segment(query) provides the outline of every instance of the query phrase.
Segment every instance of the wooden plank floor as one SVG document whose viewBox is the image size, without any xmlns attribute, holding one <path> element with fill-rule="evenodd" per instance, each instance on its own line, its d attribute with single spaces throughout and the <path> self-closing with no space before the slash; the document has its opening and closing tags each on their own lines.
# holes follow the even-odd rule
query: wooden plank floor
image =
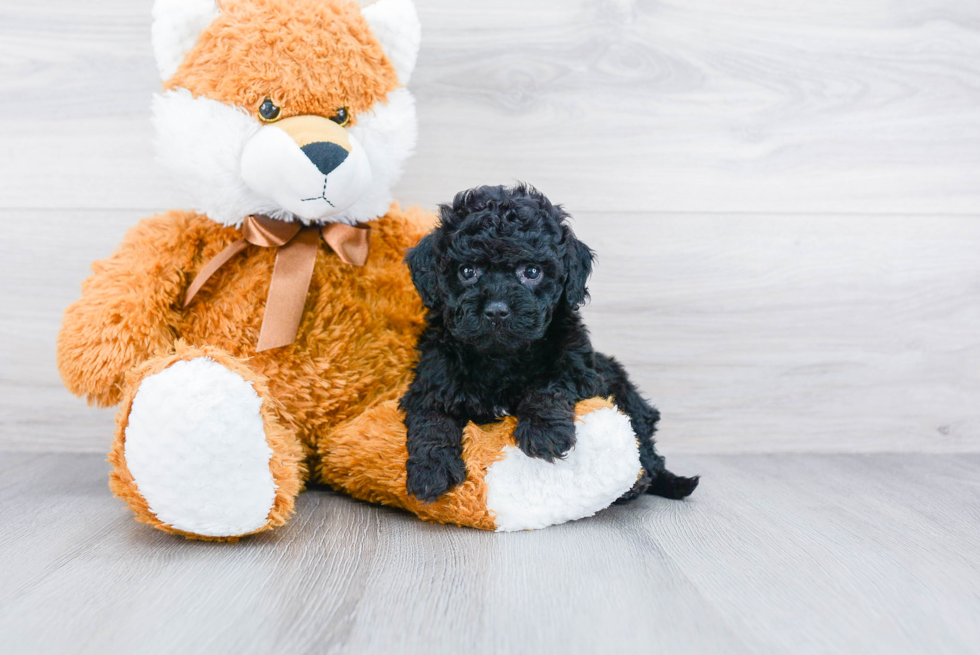
<svg viewBox="0 0 980 655">
<path fill-rule="evenodd" d="M 980 536 L 980 455 L 775 455 L 679 456 L 670 460 L 674 470 L 704 475 L 698 494 L 683 503 L 650 498 L 604 511 L 594 518 L 530 533 L 494 534 L 422 523 L 406 514 L 361 503 L 324 489 L 303 493 L 295 519 L 282 531 L 232 544 L 189 543 L 135 523 L 106 487 L 107 464 L 92 454 L 0 454 L 0 649 L 6 655 L 54 653 L 461 653 L 863 653 L 976 653 L 980 640 Z"/>
</svg>

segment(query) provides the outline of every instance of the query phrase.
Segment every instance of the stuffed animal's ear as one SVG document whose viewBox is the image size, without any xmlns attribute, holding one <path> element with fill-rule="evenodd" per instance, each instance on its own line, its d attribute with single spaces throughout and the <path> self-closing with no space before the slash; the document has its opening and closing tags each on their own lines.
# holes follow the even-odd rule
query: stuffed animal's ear
<svg viewBox="0 0 980 655">
<path fill-rule="evenodd" d="M 153 8 L 153 22 L 151 31 L 152 43 L 158 69 L 162 80 L 166 81 L 174 75 L 188 52 L 194 47 L 200 35 L 211 23 L 220 12 L 216 0 L 155 0 Z"/>
<path fill-rule="evenodd" d="M 406 261 L 411 273 L 412 280 L 425 306 L 430 309 L 436 309 L 439 304 L 439 288 L 438 271 L 436 259 L 435 244 L 436 237 L 435 233 L 431 233 L 426 236 L 414 247 L 407 252 Z"/>
<path fill-rule="evenodd" d="M 569 233 L 568 251 L 566 257 L 566 278 L 564 291 L 567 301 L 573 307 L 577 307 L 583 304 L 588 297 L 587 281 L 591 273 L 594 259 L 594 253 L 590 248 Z"/>
<path fill-rule="evenodd" d="M 421 40 L 421 25 L 414 5 L 411 0 L 379 0 L 361 10 L 385 53 L 394 66 L 401 84 L 407 85 L 415 66 Z"/>
</svg>

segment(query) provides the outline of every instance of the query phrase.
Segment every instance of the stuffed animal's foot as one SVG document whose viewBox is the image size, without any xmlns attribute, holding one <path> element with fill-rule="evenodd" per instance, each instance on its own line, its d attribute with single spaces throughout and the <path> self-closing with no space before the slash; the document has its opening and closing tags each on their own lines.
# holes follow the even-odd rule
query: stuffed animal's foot
<svg viewBox="0 0 980 655">
<path fill-rule="evenodd" d="M 506 447 L 504 457 L 490 466 L 486 474 L 487 507 L 495 516 L 496 530 L 510 531 L 540 528 L 589 516 L 607 507 L 634 486 L 642 469 L 635 435 L 627 416 L 603 401 L 595 399 L 579 403 L 576 409 L 575 444 L 565 457 L 552 463 L 525 455 L 519 448 Z"/>
<path fill-rule="evenodd" d="M 402 507 L 428 520 L 469 526 L 487 530 L 510 531 L 540 528 L 593 515 L 605 508 L 633 487 L 642 470 L 637 441 L 628 417 L 603 398 L 594 398 L 576 404 L 575 445 L 563 458 L 552 463 L 525 455 L 517 446 L 512 434 L 517 422 L 513 416 L 486 426 L 468 425 L 463 433 L 463 457 L 466 467 L 466 480 L 433 502 L 427 504 L 408 494 L 406 431 L 397 401 L 382 402 L 326 436 L 319 446 L 323 449 L 317 472 L 320 479 L 360 499 Z"/>
<path fill-rule="evenodd" d="M 265 530 L 283 524 L 291 512 L 294 498 L 302 485 L 302 452 L 294 437 L 280 426 L 269 406 L 276 401 L 268 397 L 262 380 L 240 362 L 218 351 L 201 351 L 184 347 L 176 355 L 147 363 L 139 373 L 120 414 L 116 445 L 110 458 L 116 466 L 111 482 L 114 491 L 130 504 L 139 519 L 163 530 L 201 538 L 232 538 Z"/>
</svg>

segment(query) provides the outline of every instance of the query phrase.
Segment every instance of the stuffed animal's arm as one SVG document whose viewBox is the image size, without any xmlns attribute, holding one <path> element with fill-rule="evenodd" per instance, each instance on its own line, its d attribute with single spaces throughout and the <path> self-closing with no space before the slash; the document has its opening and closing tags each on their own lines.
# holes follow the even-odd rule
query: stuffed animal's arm
<svg viewBox="0 0 980 655">
<path fill-rule="evenodd" d="M 91 276 L 82 284 L 82 297 L 66 310 L 58 340 L 58 367 L 66 387 L 76 395 L 86 397 L 89 403 L 105 407 L 117 404 L 121 396 L 121 385 L 127 372 L 153 354 L 165 352 L 172 346 L 178 313 L 178 300 L 186 285 L 183 272 L 194 256 L 197 245 L 185 232 L 186 217 L 177 211 L 143 220 L 128 232 L 118 250 L 107 259 L 93 263 Z"/>
</svg>

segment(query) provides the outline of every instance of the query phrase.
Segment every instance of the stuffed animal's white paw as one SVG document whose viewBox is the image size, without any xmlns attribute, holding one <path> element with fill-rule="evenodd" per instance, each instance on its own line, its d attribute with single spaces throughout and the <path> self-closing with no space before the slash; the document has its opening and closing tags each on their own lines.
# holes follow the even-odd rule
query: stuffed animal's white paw
<svg viewBox="0 0 980 655">
<path fill-rule="evenodd" d="M 277 488 L 269 465 L 272 456 L 260 411 L 262 399 L 245 379 L 206 356 L 186 361 L 178 361 L 168 368 L 143 380 L 134 398 L 125 433 L 125 458 L 139 491 L 156 517 L 162 522 L 184 532 L 213 537 L 238 536 L 256 531 L 265 525 L 274 502 Z"/>
<path fill-rule="evenodd" d="M 627 416 L 615 409 L 602 408 L 580 417 L 576 422 L 576 444 L 564 459 L 552 463 L 528 456 L 514 446 L 505 447 L 505 457 L 490 466 L 486 476 L 488 509 L 494 513 L 497 531 L 514 531 L 540 528 L 590 516 L 610 505 L 633 486 L 641 469 L 636 438 Z"/>
</svg>

